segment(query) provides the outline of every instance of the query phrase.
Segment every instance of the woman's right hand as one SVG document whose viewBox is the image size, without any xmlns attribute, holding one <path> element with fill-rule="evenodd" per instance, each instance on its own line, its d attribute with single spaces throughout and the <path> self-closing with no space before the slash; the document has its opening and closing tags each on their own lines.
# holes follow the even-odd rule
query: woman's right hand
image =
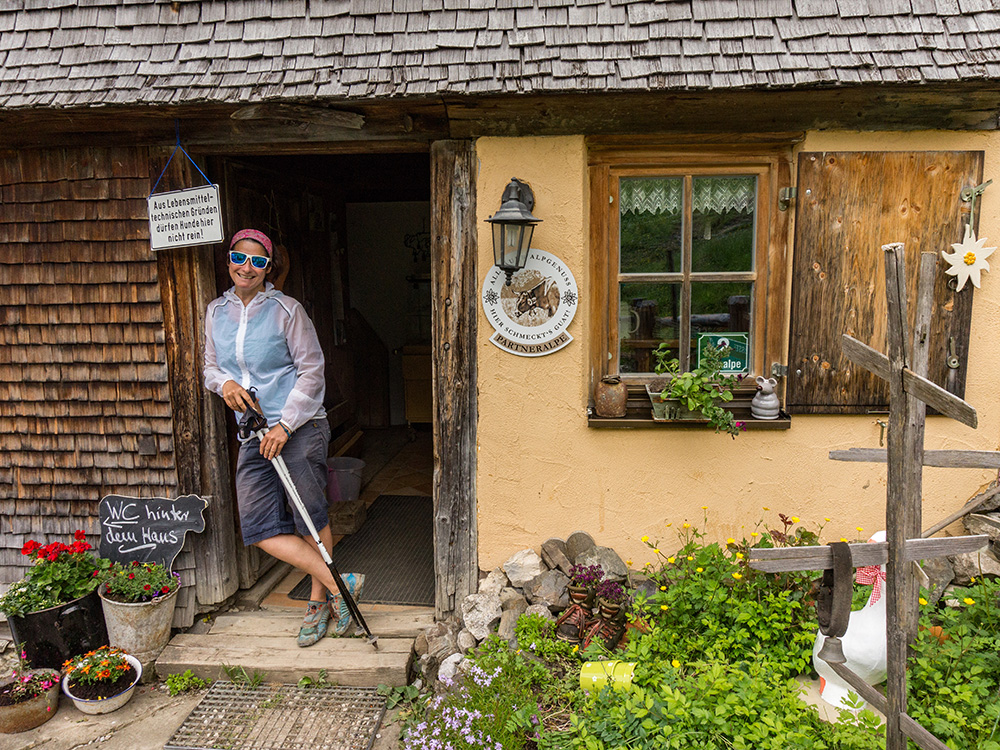
<svg viewBox="0 0 1000 750">
<path fill-rule="evenodd" d="M 254 402 L 249 393 L 234 380 L 228 380 L 223 383 L 222 390 L 222 396 L 225 402 L 233 411 L 240 412 L 244 412 L 248 408 L 254 406 Z"/>
</svg>

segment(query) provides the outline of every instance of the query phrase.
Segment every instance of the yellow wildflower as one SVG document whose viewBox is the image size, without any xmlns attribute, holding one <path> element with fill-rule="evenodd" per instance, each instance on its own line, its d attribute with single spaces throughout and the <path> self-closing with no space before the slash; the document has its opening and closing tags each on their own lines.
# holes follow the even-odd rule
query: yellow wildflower
<svg viewBox="0 0 1000 750">
<path fill-rule="evenodd" d="M 794 523 L 798 523 L 800 520 L 800 518 L 796 516 L 792 516 L 790 520 Z"/>
<path fill-rule="evenodd" d="M 671 664 L 675 669 L 680 668 L 681 664 L 678 660 L 674 659 L 675 660 L 672 660 Z"/>
<path fill-rule="evenodd" d="M 626 565 L 626 566 L 631 567 L 633 563 L 634 562 L 630 559 L 629 559 L 625 561 Z"/>
<path fill-rule="evenodd" d="M 971 583 L 976 583 L 976 579 L 975 577 L 971 577 L 970 580 Z"/>
<path fill-rule="evenodd" d="M 708 508 L 708 506 L 702 506 L 700 507 L 704 510 L 707 510 Z"/>
<path fill-rule="evenodd" d="M 829 522 L 832 520 L 828 517 L 825 517 L 824 520 L 825 522 Z"/>
<path fill-rule="evenodd" d="M 764 511 L 768 511 L 770 510 L 769 507 L 765 506 L 762 506 L 762 508 Z"/>
<path fill-rule="evenodd" d="M 667 558 L 667 562 L 672 564 L 673 563 L 675 562 L 675 557 L 672 556 Z"/>
<path fill-rule="evenodd" d="M 654 548 L 653 550 L 654 554 L 660 554 L 660 550 L 658 548 Z"/>
<path fill-rule="evenodd" d="M 736 554 L 736 558 L 739 560 L 745 559 L 743 553 L 738 552 Z"/>
<path fill-rule="evenodd" d="M 734 538 L 731 537 L 727 539 L 727 545 L 733 545 L 736 543 Z"/>
<path fill-rule="evenodd" d="M 975 600 L 971 598 L 967 597 L 963 599 L 963 600 L 965 604 L 970 606 L 974 604 L 975 604 Z"/>
<path fill-rule="evenodd" d="M 753 538 L 757 538 L 755 537 L 759 536 L 758 532 L 751 532 L 751 537 Z"/>
<path fill-rule="evenodd" d="M 704 569 L 701 567 L 697 567 L 696 570 L 697 573 L 699 573 L 703 572 Z"/>
<path fill-rule="evenodd" d="M 920 605 L 925 606 L 929 603 L 927 601 L 925 598 L 921 597 L 918 600 Z"/>
<path fill-rule="evenodd" d="M 577 653 L 579 649 L 579 645 L 574 645 L 572 651 L 573 654 Z"/>
<path fill-rule="evenodd" d="M 661 612 L 662 611 L 666 611 L 668 608 L 668 606 L 664 604 L 665 605 L 660 605 Z"/>
<path fill-rule="evenodd" d="M 848 542 L 848 541 L 845 537 L 841 537 L 840 541 L 843 542 Z"/>
<path fill-rule="evenodd" d="M 660 590 L 662 591 L 666 591 L 667 589 L 667 587 L 665 586 L 660 586 Z"/>
<path fill-rule="evenodd" d="M 689 561 L 693 561 L 694 559 L 694 557 L 692 556 L 687 556 L 686 560 L 687 559 Z"/>
<path fill-rule="evenodd" d="M 685 522 L 682 527 L 685 529 L 689 529 L 691 525 L 690 524 L 690 523 Z"/>
<path fill-rule="evenodd" d="M 672 522 L 669 522 L 665 524 L 667 528 L 673 527 L 672 526 Z"/>
<path fill-rule="evenodd" d="M 863 530 L 863 528 L 859 526 L 855 528 L 858 532 L 862 532 Z"/>
<path fill-rule="evenodd" d="M 733 574 L 732 572 L 732 577 L 736 580 L 740 580 L 742 579 L 742 575 L 738 572 L 734 572 Z"/>
<path fill-rule="evenodd" d="M 647 536 L 649 535 L 644 535 L 641 537 L 641 541 L 644 543 L 648 542 L 649 537 Z"/>
</svg>

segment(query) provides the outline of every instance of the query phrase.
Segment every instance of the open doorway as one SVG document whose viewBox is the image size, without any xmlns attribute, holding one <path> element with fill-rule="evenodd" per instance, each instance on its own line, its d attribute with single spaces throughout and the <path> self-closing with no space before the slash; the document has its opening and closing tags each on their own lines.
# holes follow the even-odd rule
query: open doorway
<svg viewBox="0 0 1000 750">
<path fill-rule="evenodd" d="M 432 477 L 433 473 L 430 256 L 430 162 L 427 153 L 225 157 L 219 160 L 228 233 L 250 226 L 266 232 L 287 260 L 288 273 L 275 280 L 276 287 L 301 302 L 315 324 L 326 360 L 326 407 L 331 429 L 331 523 L 337 543 L 333 557 L 341 572 L 365 572 L 369 580 L 365 601 L 433 605 Z M 426 543 L 414 549 L 412 537 L 402 569 L 411 574 L 415 564 L 429 575 L 430 590 L 422 599 L 380 584 L 396 578 L 400 588 L 415 589 L 393 567 L 399 561 L 382 559 L 377 550 L 399 548 L 389 537 L 406 531 L 416 521 L 426 527 Z M 251 586 L 275 562 L 255 548 L 239 548 L 241 587 Z M 220 293 L 229 287 L 228 269 L 220 256 L 216 273 Z M 231 457 L 236 457 L 236 438 L 230 424 Z M 359 485 L 354 481 L 358 459 L 364 462 Z M 362 563 L 371 570 L 355 570 Z"/>
</svg>

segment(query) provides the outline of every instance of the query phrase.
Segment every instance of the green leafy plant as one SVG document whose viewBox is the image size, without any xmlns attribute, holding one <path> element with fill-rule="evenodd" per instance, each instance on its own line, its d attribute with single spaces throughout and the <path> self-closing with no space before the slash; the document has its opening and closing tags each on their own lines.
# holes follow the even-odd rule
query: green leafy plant
<svg viewBox="0 0 1000 750">
<path fill-rule="evenodd" d="M 152 601 L 169 595 L 177 589 L 180 583 L 180 576 L 176 573 L 172 573 L 162 565 L 157 563 L 141 563 L 134 561 L 130 563 L 113 563 L 101 578 L 105 586 L 103 594 L 114 601 L 129 603 L 139 603 Z"/>
<path fill-rule="evenodd" d="M 19 616 L 67 603 L 91 592 L 99 585 L 101 572 L 107 569 L 110 562 L 96 558 L 90 551 L 93 547 L 85 541 L 86 532 L 79 530 L 74 533 L 74 542 L 69 545 L 59 542 L 43 545 L 33 540 L 26 541 L 20 553 L 32 559 L 32 564 L 24 578 L 12 584 L 8 590 L 0 599 L 0 610 L 9 616 Z"/>
<path fill-rule="evenodd" d="M 331 684 L 327 678 L 327 669 L 320 669 L 316 678 L 305 675 L 298 680 L 297 684 L 299 688 L 322 687 Z"/>
<path fill-rule="evenodd" d="M 399 706 L 411 703 L 419 697 L 419 690 L 415 685 L 391 686 L 383 684 L 376 687 L 376 693 L 386 698 L 386 707 L 391 710 Z"/>
<path fill-rule="evenodd" d="M 239 688 L 255 688 L 260 686 L 266 678 L 266 674 L 257 670 L 249 673 L 244 666 L 222 664 L 221 666 L 229 681 Z"/>
<path fill-rule="evenodd" d="M 721 372 L 725 356 L 729 351 L 728 347 L 717 348 L 709 346 L 703 352 L 697 368 L 681 373 L 679 359 L 669 357 L 671 350 L 666 344 L 661 344 L 653 353 L 656 359 L 654 369 L 657 374 L 669 374 L 670 378 L 661 394 L 662 399 L 678 399 L 682 406 L 691 411 L 699 412 L 716 431 L 730 434 L 733 438 L 746 428 L 744 424 L 735 420 L 732 412 L 722 407 L 719 403 L 732 401 L 736 378 Z"/>
<path fill-rule="evenodd" d="M 199 690 L 207 687 L 210 682 L 198 677 L 189 669 L 184 672 L 171 674 L 166 677 L 165 682 L 169 692 L 169 695 L 173 696 L 194 690 Z"/>
<path fill-rule="evenodd" d="M 42 694 L 46 692 L 59 683 L 60 676 L 57 672 L 49 670 L 24 670 L 14 669 L 6 681 L 0 684 L 0 705 L 11 705 L 23 702 Z"/>
</svg>

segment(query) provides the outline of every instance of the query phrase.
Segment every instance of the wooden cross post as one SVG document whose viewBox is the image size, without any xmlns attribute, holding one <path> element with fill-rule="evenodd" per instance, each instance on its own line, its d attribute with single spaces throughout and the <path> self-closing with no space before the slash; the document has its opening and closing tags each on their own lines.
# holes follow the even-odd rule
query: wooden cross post
<svg viewBox="0 0 1000 750">
<path fill-rule="evenodd" d="M 926 378 L 932 289 L 936 258 L 933 253 L 922 253 L 916 330 L 911 357 L 907 353 L 906 277 L 902 243 L 885 245 L 888 328 L 888 357 L 848 335 L 843 335 L 843 352 L 848 359 L 890 383 L 890 411 L 887 450 L 831 451 L 831 459 L 887 462 L 886 543 L 850 545 L 855 567 L 887 564 L 887 681 L 884 695 L 842 664 L 830 663 L 831 668 L 863 697 L 886 716 L 886 750 L 905 750 L 907 737 L 925 750 L 947 750 L 947 746 L 907 715 L 906 657 L 908 644 L 916 634 L 918 610 L 918 584 L 912 565 L 918 560 L 973 551 L 987 545 L 986 535 L 937 539 L 921 538 L 920 506 L 923 464 L 953 467 L 996 466 L 1000 453 L 963 451 L 924 451 L 923 442 L 926 405 L 975 429 L 977 422 L 976 411 L 968 404 Z M 750 550 L 753 568 L 770 572 L 833 568 L 833 555 L 828 546 Z"/>
</svg>

